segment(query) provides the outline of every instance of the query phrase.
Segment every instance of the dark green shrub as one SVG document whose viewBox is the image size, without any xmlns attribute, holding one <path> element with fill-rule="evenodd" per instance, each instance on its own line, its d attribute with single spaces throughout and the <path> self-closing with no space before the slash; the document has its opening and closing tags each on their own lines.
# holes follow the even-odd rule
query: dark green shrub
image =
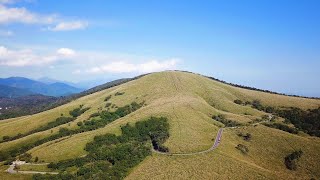
<svg viewBox="0 0 320 180">
<path fill-rule="evenodd" d="M 287 156 L 285 158 L 285 164 L 287 168 L 291 170 L 295 170 L 297 169 L 297 165 L 296 164 L 300 157 L 301 157 L 303 153 L 300 149 L 299 151 L 295 151 Z"/>
<path fill-rule="evenodd" d="M 110 95 L 108 96 L 103 100 L 106 101 L 110 100 L 112 96 Z"/>
<path fill-rule="evenodd" d="M 298 134 L 298 130 L 296 128 L 292 127 L 290 127 L 286 125 L 279 123 L 271 123 L 273 124 L 268 123 L 264 123 L 262 124 L 268 127 L 279 129 L 283 131 L 284 131 L 294 134 Z"/>
<path fill-rule="evenodd" d="M 234 103 L 241 105 L 244 103 L 240 100 L 238 99 L 233 101 L 235 102 Z"/>
<path fill-rule="evenodd" d="M 216 120 L 222 123 L 227 127 L 231 127 L 240 126 L 241 124 L 235 121 L 230 120 L 226 119 L 224 115 L 220 114 L 216 116 L 211 117 L 213 118 L 212 119 Z"/>
<path fill-rule="evenodd" d="M 119 96 L 125 94 L 125 92 L 117 92 L 116 91 L 115 96 Z"/>
<path fill-rule="evenodd" d="M 246 147 L 246 146 L 242 144 L 238 144 L 236 147 L 236 149 L 240 150 L 243 154 L 247 154 L 249 151 L 248 147 Z"/>
<path fill-rule="evenodd" d="M 111 106 L 113 104 L 111 103 L 106 103 L 105 107 L 107 108 Z"/>
<path fill-rule="evenodd" d="M 82 126 L 83 124 L 83 122 L 79 121 L 81 122 L 77 122 L 78 127 L 79 126 Z"/>
</svg>

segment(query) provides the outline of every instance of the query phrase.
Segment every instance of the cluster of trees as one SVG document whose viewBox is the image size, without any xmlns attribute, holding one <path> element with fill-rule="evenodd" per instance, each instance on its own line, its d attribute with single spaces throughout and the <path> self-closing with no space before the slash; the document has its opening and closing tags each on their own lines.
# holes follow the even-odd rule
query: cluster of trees
<svg viewBox="0 0 320 180">
<path fill-rule="evenodd" d="M 70 115 L 75 118 L 79 116 L 85 112 L 86 111 L 90 109 L 89 107 L 85 108 L 83 108 L 83 105 L 80 105 L 80 107 L 72 110 L 72 111 L 69 112 Z"/>
<path fill-rule="evenodd" d="M 299 130 L 300 130 L 312 136 L 315 136 L 320 137 L 320 107 L 315 109 L 303 110 L 299 108 L 295 107 L 285 108 L 276 108 L 269 106 L 263 106 L 258 100 L 254 100 L 251 104 L 253 108 L 269 113 L 272 113 L 277 115 L 285 119 L 285 122 L 290 123 L 292 123 L 295 127 L 296 128 L 291 128 L 285 125 L 277 123 L 271 124 L 264 124 L 270 127 L 277 128 L 281 130 L 289 132 L 295 134 L 297 134 Z M 236 102 L 239 103 L 239 101 Z"/>
<path fill-rule="evenodd" d="M 251 105 L 251 107 L 257 109 L 261 111 L 264 111 L 268 113 L 272 113 L 276 110 L 273 107 L 269 106 L 263 106 L 259 100 L 253 100 L 252 102 L 248 101 L 246 101 L 244 102 L 238 99 L 234 100 L 234 103 L 241 105 L 247 106 L 245 105 Z"/>
<path fill-rule="evenodd" d="M 75 131 L 77 131 L 82 132 L 94 130 L 105 126 L 107 124 L 115 120 L 125 116 L 137 110 L 143 106 L 144 104 L 144 102 L 140 103 L 132 102 L 131 104 L 120 107 L 113 112 L 105 111 L 103 111 L 97 114 L 95 112 L 94 116 L 100 118 L 94 118 L 90 120 L 85 121 L 83 122 L 85 123 L 81 124 L 80 128 Z"/>
<path fill-rule="evenodd" d="M 301 157 L 303 153 L 300 149 L 299 151 L 294 151 L 294 152 L 290 154 L 285 157 L 285 163 L 286 167 L 290 170 L 296 170 L 297 168 L 297 164 L 296 164 L 300 157 Z"/>
<path fill-rule="evenodd" d="M 104 127 L 104 126 L 113 121 L 117 119 L 125 116 L 135 111 L 143 106 L 144 102 L 140 103 L 133 102 L 129 105 L 127 105 L 123 107 L 119 107 L 117 110 L 113 112 L 103 111 L 99 114 L 100 119 L 93 119 L 88 121 L 84 121 L 84 123 L 80 124 L 78 124 L 79 128 L 77 129 L 60 128 L 58 132 L 59 133 L 54 134 L 50 136 L 39 140 L 33 143 L 27 144 L 20 147 L 17 147 L 13 149 L 8 152 L 2 152 L 2 156 L 0 151 L 0 158 L 3 157 L 3 160 L 7 160 L 11 161 L 15 157 L 20 154 L 22 154 L 35 147 L 50 141 L 57 139 L 75 134 L 93 130 Z"/>
<path fill-rule="evenodd" d="M 85 179 L 123 179 L 128 173 L 130 169 L 137 165 L 147 157 L 151 152 L 150 145 L 152 144 L 154 149 L 161 151 L 169 151 L 163 144 L 169 136 L 169 125 L 166 118 L 160 117 L 161 118 L 151 117 L 149 120 L 137 122 L 134 127 L 128 124 L 122 127 L 121 126 L 122 135 L 118 136 L 111 134 L 107 134 L 94 137 L 94 140 L 86 145 L 85 149 L 88 153 L 87 157 L 83 157 L 69 160 L 61 161 L 57 163 L 51 163 L 47 166 L 50 168 L 57 169 L 63 171 L 70 167 L 76 167 L 76 174 L 65 174 L 67 173 L 56 175 L 35 175 L 32 179 L 56 179 L 57 177 L 61 178 L 62 174 L 70 179 L 76 178 L 74 177 Z"/>
<path fill-rule="evenodd" d="M 235 121 L 230 120 L 226 119 L 224 115 L 220 114 L 219 115 L 215 115 L 211 118 L 218 121 L 222 123 L 227 127 L 231 127 L 240 126 L 241 124 Z"/>
<path fill-rule="evenodd" d="M 273 128 L 274 128 L 284 131 L 294 134 L 298 134 L 299 131 L 297 131 L 299 130 L 293 127 L 290 127 L 284 124 L 278 123 L 271 123 L 273 124 L 269 123 L 263 123 L 263 125 Z"/>
<path fill-rule="evenodd" d="M 79 106 L 81 107 L 72 110 L 68 113 L 73 117 L 64 117 L 63 114 L 54 121 L 48 123 L 44 126 L 41 126 L 26 133 L 22 134 L 20 133 L 15 136 L 12 137 L 8 136 L 3 136 L 3 140 L 0 142 L 5 142 L 15 140 L 29 135 L 35 133 L 47 130 L 73 121 L 79 116 L 89 109 L 90 109 L 89 107 L 87 108 L 82 109 L 83 105 Z"/>
<path fill-rule="evenodd" d="M 315 136 L 320 137 L 320 107 L 316 109 L 303 110 L 298 108 L 292 108 L 294 107 L 287 109 L 281 109 L 277 110 L 277 114 L 281 117 L 285 118 L 287 122 L 288 122 L 292 123 L 295 127 L 312 136 Z"/>
</svg>

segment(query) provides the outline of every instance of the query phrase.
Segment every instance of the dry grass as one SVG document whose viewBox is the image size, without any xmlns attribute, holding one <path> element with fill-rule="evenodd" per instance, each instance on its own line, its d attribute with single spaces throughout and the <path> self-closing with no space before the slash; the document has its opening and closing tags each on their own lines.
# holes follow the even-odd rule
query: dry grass
<svg viewBox="0 0 320 180">
<path fill-rule="evenodd" d="M 2 164 L 0 164 L 0 180 L 30 180 L 32 179 L 32 175 L 28 175 L 24 174 L 25 175 L 19 174 L 10 174 L 4 171 L 7 170 L 9 166 L 6 166 Z"/>
<path fill-rule="evenodd" d="M 49 168 L 48 168 L 46 164 L 40 165 L 25 164 L 23 165 L 18 166 L 20 167 L 19 171 L 32 171 L 47 172 L 53 172 L 53 170 Z"/>
</svg>

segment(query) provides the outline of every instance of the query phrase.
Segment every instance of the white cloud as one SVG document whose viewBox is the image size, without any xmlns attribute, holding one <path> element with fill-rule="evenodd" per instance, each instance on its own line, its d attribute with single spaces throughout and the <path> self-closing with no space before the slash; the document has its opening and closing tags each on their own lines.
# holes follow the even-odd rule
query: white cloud
<svg viewBox="0 0 320 180">
<path fill-rule="evenodd" d="M 14 35 L 15 34 L 11 31 L 7 30 L 0 30 L 0 36 L 9 37 Z"/>
<path fill-rule="evenodd" d="M 57 50 L 57 54 L 58 54 L 65 57 L 71 57 L 75 55 L 76 54 L 74 50 L 67 48 L 61 48 Z"/>
<path fill-rule="evenodd" d="M 75 21 L 73 22 L 63 22 L 59 23 L 53 27 L 49 27 L 48 29 L 52 31 L 68 31 L 72 30 L 85 29 L 88 25 L 88 23 L 83 21 Z"/>
<path fill-rule="evenodd" d="M 0 4 L 12 4 L 16 2 L 16 0 L 0 0 Z"/>
<path fill-rule="evenodd" d="M 15 67 L 45 66 L 52 69 L 58 67 L 63 63 L 63 67 L 68 66 L 75 69 L 71 74 L 90 74 L 113 73 L 115 74 L 120 73 L 145 73 L 175 69 L 180 60 L 176 58 L 157 60 L 153 60 L 147 57 L 124 54 L 113 54 L 97 52 L 77 51 L 65 47 L 54 50 L 42 49 L 38 49 L 39 52 L 34 49 L 13 49 L 2 46 L 0 46 L 0 66 Z"/>
<path fill-rule="evenodd" d="M 71 49 L 65 48 L 58 49 L 57 52 L 50 54 L 43 55 L 34 53 L 33 51 L 28 49 L 18 50 L 10 50 L 3 46 L 0 46 L 0 65 L 5 66 L 12 66 L 21 67 L 25 66 L 44 65 L 50 64 L 52 63 L 63 60 L 70 59 L 76 55 L 75 51 Z"/>
<path fill-rule="evenodd" d="M 138 64 L 123 62 L 124 61 L 116 62 L 112 62 L 106 65 L 91 68 L 85 71 L 85 72 L 90 73 L 130 73 L 134 72 L 145 73 L 160 71 L 174 69 L 179 61 L 179 59 L 174 58 L 172 59 L 161 61 L 153 60 Z"/>
<path fill-rule="evenodd" d="M 74 30 L 83 29 L 87 28 L 88 24 L 89 23 L 85 21 L 75 20 L 66 20 L 55 14 L 51 14 L 47 15 L 39 14 L 32 12 L 23 7 L 8 7 L 0 3 L 0 24 L 10 24 L 15 23 L 32 24 L 49 25 L 48 30 L 57 31 L 67 31 Z M 9 1 L 5 1 L 8 2 L 9 4 Z"/>
<path fill-rule="evenodd" d="M 56 15 L 39 15 L 35 13 L 33 13 L 29 11 L 25 8 L 21 7 L 22 8 L 16 8 L 14 7 L 12 8 L 1 5 L 0 6 L 0 24 L 18 23 L 33 24 L 51 24 L 58 20 Z"/>
</svg>

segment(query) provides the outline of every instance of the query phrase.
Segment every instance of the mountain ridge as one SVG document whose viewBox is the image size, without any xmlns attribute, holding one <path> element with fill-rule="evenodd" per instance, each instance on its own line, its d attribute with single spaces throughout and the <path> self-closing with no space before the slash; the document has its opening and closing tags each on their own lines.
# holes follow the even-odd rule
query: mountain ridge
<svg viewBox="0 0 320 180">
<path fill-rule="evenodd" d="M 0 78 L 0 84 L 3 85 L 16 88 L 22 89 L 33 92 L 35 94 L 40 94 L 50 96 L 63 96 L 72 94 L 77 93 L 82 91 L 82 89 L 79 89 L 63 83 L 59 83 L 47 84 L 37 81 L 22 77 L 10 77 L 8 78 Z"/>
</svg>

